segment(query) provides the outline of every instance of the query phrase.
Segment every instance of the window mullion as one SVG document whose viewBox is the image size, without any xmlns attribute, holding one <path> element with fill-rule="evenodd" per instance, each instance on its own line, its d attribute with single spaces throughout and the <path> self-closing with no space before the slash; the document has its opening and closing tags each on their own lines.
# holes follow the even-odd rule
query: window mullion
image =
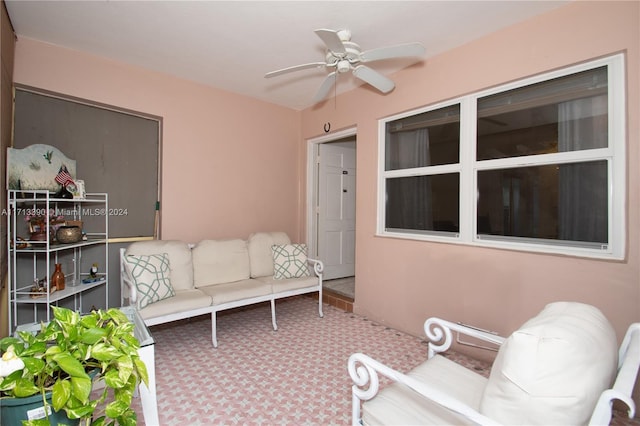
<svg viewBox="0 0 640 426">
<path fill-rule="evenodd" d="M 613 151 L 608 148 L 586 150 L 535 155 L 478 161 L 475 163 L 478 170 L 485 170 L 509 168 L 523 167 L 539 165 L 572 163 L 599 160 L 603 158 L 609 158 L 613 156 Z"/>
<path fill-rule="evenodd" d="M 378 174 L 378 192 L 377 197 L 378 201 L 377 206 L 377 230 L 378 234 L 384 233 L 386 218 L 386 213 L 385 209 L 386 205 L 386 186 L 385 165 L 386 151 L 385 147 L 386 127 L 386 123 L 380 120 L 378 128 L 378 170 L 380 171 Z"/>
<path fill-rule="evenodd" d="M 455 173 L 459 172 L 460 168 L 459 164 L 444 165 L 423 167 L 406 169 L 391 170 L 385 171 L 382 174 L 385 179 L 391 178 L 404 177 L 415 176 L 434 175 L 450 173 Z"/>
<path fill-rule="evenodd" d="M 627 197 L 626 170 L 627 171 L 625 146 L 627 141 L 625 119 L 626 92 L 624 83 L 625 79 L 625 63 L 621 54 L 609 63 L 609 85 L 608 108 L 610 112 L 608 125 L 609 129 L 609 137 L 608 144 L 613 154 L 609 162 L 609 185 L 610 189 L 609 200 L 609 210 L 611 217 L 609 221 L 609 234 L 615 243 L 611 246 L 615 258 L 624 258 L 627 236 L 625 230 L 627 207 L 626 203 Z"/>
<path fill-rule="evenodd" d="M 472 242 L 474 234 L 476 213 L 476 198 L 477 187 L 476 183 L 475 160 L 476 146 L 475 142 L 477 129 L 476 120 L 477 111 L 476 104 L 476 99 L 472 97 L 465 97 L 461 103 L 460 148 L 460 223 L 460 240 L 467 242 Z"/>
</svg>

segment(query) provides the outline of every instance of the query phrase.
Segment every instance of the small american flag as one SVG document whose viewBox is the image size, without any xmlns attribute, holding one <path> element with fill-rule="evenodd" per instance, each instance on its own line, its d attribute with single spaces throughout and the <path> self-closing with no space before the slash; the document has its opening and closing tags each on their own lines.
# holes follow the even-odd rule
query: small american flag
<svg viewBox="0 0 640 426">
<path fill-rule="evenodd" d="M 65 186 L 70 183 L 74 183 L 73 182 L 72 178 L 67 169 L 65 165 L 61 166 L 58 173 L 55 178 L 55 181 L 61 185 Z"/>
</svg>

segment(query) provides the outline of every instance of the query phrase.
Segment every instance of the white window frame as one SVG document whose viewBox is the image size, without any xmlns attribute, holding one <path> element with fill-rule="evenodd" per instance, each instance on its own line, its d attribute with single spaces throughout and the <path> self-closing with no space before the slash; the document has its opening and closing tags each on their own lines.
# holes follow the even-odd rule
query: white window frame
<svg viewBox="0 0 640 426">
<path fill-rule="evenodd" d="M 478 246 L 494 248 L 608 259 L 624 259 L 626 247 L 626 212 L 627 208 L 626 181 L 626 127 L 625 60 L 622 53 L 534 76 L 485 90 L 378 120 L 378 191 L 377 236 Z M 609 243 L 599 248 L 574 246 L 557 239 L 548 242 L 511 237 L 507 239 L 487 237 L 479 238 L 476 232 L 477 202 L 477 176 L 479 171 L 550 164 L 587 159 L 608 161 L 608 200 L 609 218 L 608 231 Z M 606 148 L 476 161 L 476 142 L 477 102 L 479 98 L 603 66 L 608 66 L 608 143 Z M 386 180 L 390 178 L 447 173 L 460 172 L 460 191 L 459 232 L 455 234 L 387 231 L 385 227 Z M 388 122 L 450 106 L 460 103 L 460 154 L 459 163 L 409 169 L 385 170 L 385 148 L 386 126 Z"/>
</svg>

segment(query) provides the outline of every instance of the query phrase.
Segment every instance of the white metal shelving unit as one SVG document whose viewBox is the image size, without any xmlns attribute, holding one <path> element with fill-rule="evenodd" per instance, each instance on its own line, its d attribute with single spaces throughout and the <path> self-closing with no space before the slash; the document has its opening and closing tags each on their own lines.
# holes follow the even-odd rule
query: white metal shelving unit
<svg viewBox="0 0 640 426">
<path fill-rule="evenodd" d="M 83 293 L 94 288 L 103 286 L 105 290 L 105 307 L 108 307 L 108 193 L 88 193 L 84 199 L 68 199 L 54 198 L 51 192 L 44 190 L 8 190 L 7 222 L 8 236 L 7 240 L 9 289 L 8 312 L 10 333 L 19 324 L 18 307 L 30 303 L 33 308 L 33 322 L 38 322 L 38 306 L 49 306 L 65 299 L 73 298 L 74 310 L 83 312 L 82 298 Z M 88 229 L 86 221 L 84 228 L 86 239 L 75 243 L 66 244 L 55 242 L 48 238 L 44 241 L 29 241 L 29 231 L 25 221 L 26 216 L 35 213 L 47 217 L 47 224 L 55 217 L 62 216 L 67 220 L 90 220 Z M 50 282 L 54 267 L 64 256 L 71 268 L 65 271 L 65 289 L 50 294 Z M 90 265 L 96 261 L 95 253 L 99 253 L 102 272 L 98 274 L 97 280 L 86 284 L 81 281 L 88 277 Z M 31 292 L 35 280 L 46 279 L 46 292 L 43 294 Z M 50 321 L 51 310 L 47 308 L 44 321 Z M 83 253 L 88 259 L 87 253 L 94 255 L 83 264 Z M 102 246 L 103 254 L 97 248 Z"/>
</svg>

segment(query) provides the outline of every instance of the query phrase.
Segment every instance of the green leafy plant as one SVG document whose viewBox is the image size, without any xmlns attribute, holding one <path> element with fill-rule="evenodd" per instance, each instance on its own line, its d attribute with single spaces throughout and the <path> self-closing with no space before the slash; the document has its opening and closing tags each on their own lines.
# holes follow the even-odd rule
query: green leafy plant
<svg viewBox="0 0 640 426">
<path fill-rule="evenodd" d="M 136 413 L 130 406 L 136 387 L 142 382 L 149 384 L 146 367 L 139 357 L 138 352 L 140 345 L 133 332 L 134 325 L 120 309 L 98 310 L 86 315 L 81 315 L 66 308 L 52 307 L 54 318 L 37 333 L 19 332 L 19 337 L 6 337 L 0 340 L 0 350 L 8 363 L 10 359 L 25 365 L 22 369 L 15 370 L 4 377 L 0 377 L 0 398 L 21 398 L 41 393 L 46 410 L 49 405 L 56 411 L 64 410 L 69 419 L 80 419 L 80 425 L 136 425 Z M 104 388 L 97 397 L 91 399 L 93 381 L 92 376 L 96 376 L 94 381 L 104 381 Z M 24 421 L 23 426 L 49 425 L 48 416 L 44 420 Z M 104 409 L 104 416 L 93 419 L 97 407 L 101 407 L 112 393 Z M 51 404 L 48 404 L 46 396 L 51 391 Z"/>
</svg>

